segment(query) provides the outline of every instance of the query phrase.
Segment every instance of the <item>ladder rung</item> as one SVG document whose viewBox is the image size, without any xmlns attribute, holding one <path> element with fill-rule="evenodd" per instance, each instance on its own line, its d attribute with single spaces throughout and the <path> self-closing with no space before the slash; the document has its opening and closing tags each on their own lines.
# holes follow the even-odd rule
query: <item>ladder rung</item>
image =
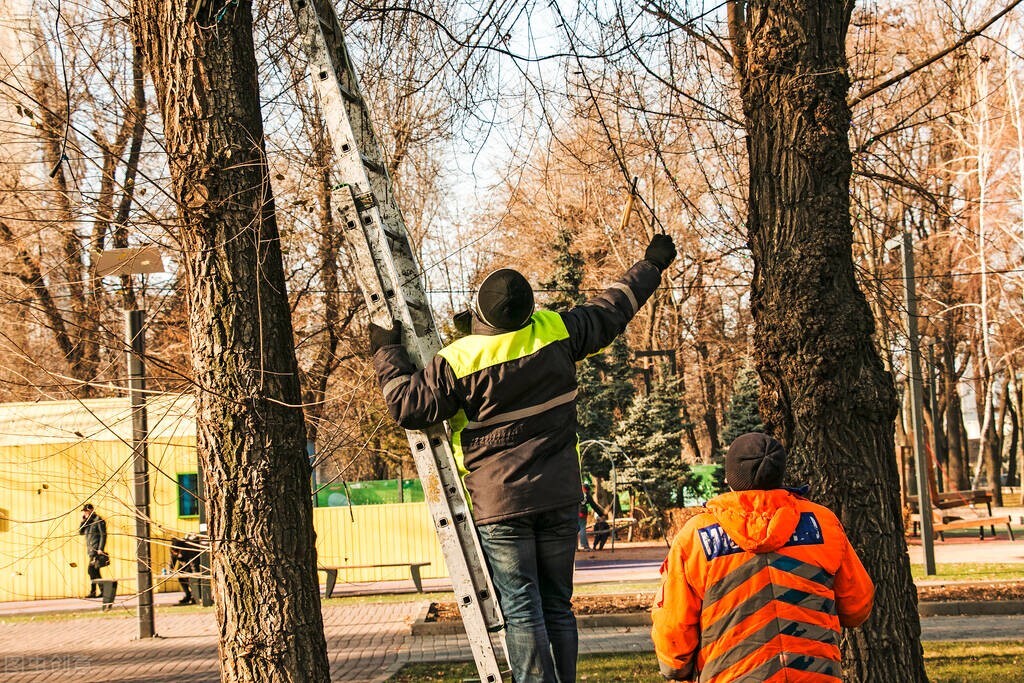
<svg viewBox="0 0 1024 683">
<path fill-rule="evenodd" d="M 362 97 L 350 91 L 342 85 L 339 78 L 339 89 L 344 99 L 351 103 L 355 104 L 362 107 L 364 102 Z"/>
<path fill-rule="evenodd" d="M 360 154 L 361 161 L 366 168 L 381 176 L 386 176 L 386 170 L 382 164 L 362 154 Z"/>
<path fill-rule="evenodd" d="M 335 28 L 333 24 L 318 14 L 317 16 L 321 30 L 327 35 L 334 37 L 336 36 Z"/>
</svg>

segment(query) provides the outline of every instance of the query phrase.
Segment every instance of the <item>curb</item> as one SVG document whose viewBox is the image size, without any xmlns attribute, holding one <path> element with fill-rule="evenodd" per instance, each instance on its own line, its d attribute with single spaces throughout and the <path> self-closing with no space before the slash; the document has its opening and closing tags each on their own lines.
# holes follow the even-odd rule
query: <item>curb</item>
<svg viewBox="0 0 1024 683">
<path fill-rule="evenodd" d="M 919 603 L 919 612 L 922 617 L 945 616 L 979 616 L 1012 615 L 1024 614 L 1024 601 L 1018 600 L 1007 600 L 1005 601 L 956 601 Z"/>
<path fill-rule="evenodd" d="M 1012 600 L 1008 601 L 962 601 L 928 602 L 918 604 L 920 617 L 955 616 L 987 616 L 1024 614 L 1024 601 Z M 619 628 L 648 627 L 652 624 L 649 612 L 634 612 L 632 613 L 584 615 L 576 617 L 578 629 L 593 628 Z M 411 635 L 417 636 L 438 635 L 450 635 L 465 633 L 462 621 L 425 622 L 426 610 L 411 625 Z"/>
</svg>

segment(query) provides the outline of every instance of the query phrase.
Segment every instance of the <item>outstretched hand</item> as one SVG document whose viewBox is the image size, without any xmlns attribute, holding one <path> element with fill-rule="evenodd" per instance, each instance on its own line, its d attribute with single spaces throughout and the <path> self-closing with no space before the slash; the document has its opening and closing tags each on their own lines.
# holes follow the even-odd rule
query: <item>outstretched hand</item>
<svg viewBox="0 0 1024 683">
<path fill-rule="evenodd" d="M 382 347 L 401 344 L 402 324 L 396 319 L 390 329 L 381 327 L 372 323 L 369 326 L 370 348 L 371 354 L 373 354 Z"/>
<path fill-rule="evenodd" d="M 646 250 L 644 258 L 663 271 L 667 268 L 676 257 L 677 253 L 676 248 L 672 239 L 668 234 L 655 234 Z"/>
</svg>

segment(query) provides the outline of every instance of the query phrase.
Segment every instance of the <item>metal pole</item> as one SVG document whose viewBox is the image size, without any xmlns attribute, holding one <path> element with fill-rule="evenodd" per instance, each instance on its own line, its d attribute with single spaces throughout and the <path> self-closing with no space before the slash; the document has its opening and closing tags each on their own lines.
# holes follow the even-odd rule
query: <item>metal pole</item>
<svg viewBox="0 0 1024 683">
<path fill-rule="evenodd" d="M 914 444 L 914 455 L 918 488 L 918 496 L 925 561 L 926 575 L 932 575 L 936 573 L 930 491 L 928 484 L 928 470 L 926 458 L 923 418 L 923 400 L 922 377 L 918 333 L 916 291 L 914 277 L 913 242 L 910 230 L 903 230 L 903 260 L 906 317 L 908 336 L 909 373 Z"/>
<path fill-rule="evenodd" d="M 147 449 L 148 427 L 145 391 L 146 378 L 144 359 L 145 350 L 144 335 L 145 312 L 141 310 L 126 311 L 126 324 L 128 347 L 127 361 L 129 380 L 129 393 L 132 410 L 133 426 L 134 501 L 136 510 L 138 612 L 139 638 L 152 638 L 155 634 L 152 583 L 152 570 L 150 546 L 148 453 Z"/>
</svg>

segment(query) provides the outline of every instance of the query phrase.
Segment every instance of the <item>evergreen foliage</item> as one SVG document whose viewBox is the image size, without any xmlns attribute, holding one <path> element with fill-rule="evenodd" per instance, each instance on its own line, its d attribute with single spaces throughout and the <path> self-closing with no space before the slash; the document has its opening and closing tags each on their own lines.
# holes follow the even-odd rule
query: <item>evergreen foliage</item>
<svg viewBox="0 0 1024 683">
<path fill-rule="evenodd" d="M 759 412 L 758 401 L 760 386 L 758 375 L 752 368 L 746 367 L 740 371 L 736 379 L 729 406 L 725 416 L 725 428 L 722 434 L 722 445 L 726 448 L 737 438 L 745 433 L 756 432 L 764 432 L 765 428 Z"/>
<path fill-rule="evenodd" d="M 580 440 L 613 440 L 617 421 L 629 405 L 635 391 L 632 381 L 633 370 L 630 364 L 630 349 L 624 337 L 620 336 L 603 352 L 581 362 L 577 366 L 578 393 L 577 400 L 578 432 Z M 566 311 L 584 302 L 586 298 L 582 291 L 585 261 L 581 253 L 573 249 L 573 234 L 568 230 L 563 228 L 558 231 L 553 247 L 555 254 L 555 270 L 551 279 L 541 283 L 544 288 L 553 290 L 547 306 L 555 311 Z M 599 449 L 591 449 L 583 458 L 582 467 L 584 472 L 604 478 L 609 476 L 611 463 Z"/>
<path fill-rule="evenodd" d="M 682 503 L 685 490 L 694 486 L 691 470 L 682 460 L 682 438 L 684 426 L 681 415 L 682 399 L 678 379 L 663 372 L 662 377 L 653 387 L 649 395 L 636 394 L 616 433 L 616 442 L 630 457 L 637 471 L 637 477 L 645 486 L 653 504 L 659 511 Z"/>
</svg>

